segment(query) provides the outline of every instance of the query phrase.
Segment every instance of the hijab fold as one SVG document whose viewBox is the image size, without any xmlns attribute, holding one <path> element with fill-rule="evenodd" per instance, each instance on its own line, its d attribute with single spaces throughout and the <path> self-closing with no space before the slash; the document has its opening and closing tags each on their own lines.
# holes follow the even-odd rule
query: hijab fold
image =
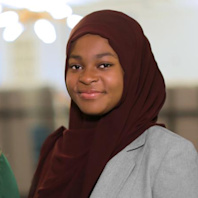
<svg viewBox="0 0 198 198">
<path fill-rule="evenodd" d="M 88 198 L 90 195 L 99 177 L 108 161 L 130 143 L 142 134 L 148 128 L 156 124 L 158 114 L 165 100 L 165 87 L 163 78 L 152 53 L 151 47 L 140 26 L 136 21 L 123 13 L 117 11 L 107 10 L 103 10 L 94 12 L 84 17 L 75 27 L 72 31 L 67 45 L 66 64 L 65 74 L 67 72 L 68 62 L 72 44 L 80 37 L 86 34 L 96 34 L 108 39 L 109 43 L 117 54 L 124 71 L 124 88 L 122 97 L 119 104 L 112 110 L 103 116 L 97 117 L 91 117 L 84 115 L 73 101 L 71 101 L 69 129 L 62 127 L 49 136 L 42 148 L 40 159 L 34 178 L 29 197 L 40 198 L 53 198 L 57 197 L 62 198 Z"/>
</svg>

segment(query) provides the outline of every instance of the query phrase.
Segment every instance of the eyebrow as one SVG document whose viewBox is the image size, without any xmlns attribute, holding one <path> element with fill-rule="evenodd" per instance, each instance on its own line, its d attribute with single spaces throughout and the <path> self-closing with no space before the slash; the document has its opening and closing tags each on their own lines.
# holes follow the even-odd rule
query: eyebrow
<svg viewBox="0 0 198 198">
<path fill-rule="evenodd" d="M 97 58 L 101 58 L 105 56 L 111 56 L 115 58 L 117 58 L 117 56 L 116 55 L 109 52 L 104 53 L 98 54 L 96 56 Z"/>
<path fill-rule="evenodd" d="M 96 54 L 95 57 L 98 58 L 103 58 L 105 56 L 111 56 L 117 59 L 118 58 L 117 55 L 113 54 L 109 52 L 104 52 L 106 53 Z M 69 60 L 71 57 L 73 59 L 82 60 L 82 57 L 79 55 L 72 54 L 69 56 Z"/>
</svg>

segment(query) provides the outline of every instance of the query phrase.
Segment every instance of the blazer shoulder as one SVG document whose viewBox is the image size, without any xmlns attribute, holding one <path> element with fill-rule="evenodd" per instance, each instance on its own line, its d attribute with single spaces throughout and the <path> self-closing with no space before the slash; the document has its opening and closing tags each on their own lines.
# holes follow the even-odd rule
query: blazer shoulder
<svg viewBox="0 0 198 198">
<path fill-rule="evenodd" d="M 167 157 L 167 153 L 169 157 L 169 154 L 173 156 L 183 156 L 187 158 L 191 158 L 194 162 L 195 160 L 198 168 L 198 153 L 194 146 L 190 141 L 171 131 L 165 128 L 158 126 L 154 126 L 145 131 L 145 143 L 143 147 L 143 156 L 147 158 L 151 164 L 157 168 L 156 166 L 160 165 L 163 160 Z"/>
<path fill-rule="evenodd" d="M 157 197 L 163 197 L 161 198 L 171 197 L 175 198 L 177 197 L 184 198 L 188 197 L 193 198 L 197 197 L 198 189 L 198 179 L 197 181 L 198 173 L 198 155 L 197 151 L 192 143 L 188 140 L 164 128 L 160 127 L 152 127 L 147 132 L 147 148 L 151 147 L 150 148 L 150 152 L 154 163 L 151 163 L 153 168 L 157 164 L 158 164 L 155 168 L 155 173 L 153 179 L 153 194 Z M 163 196 L 161 196 L 161 192 L 163 192 Z M 154 157 L 153 153 L 157 154 Z"/>
<path fill-rule="evenodd" d="M 171 131 L 166 128 L 159 126 L 153 126 L 149 128 L 140 136 L 125 148 L 127 151 L 131 151 L 135 149 L 140 150 L 137 148 L 143 148 L 143 150 L 146 150 L 146 153 L 151 153 L 153 152 L 157 154 L 161 155 L 171 148 L 176 149 L 182 150 L 182 148 L 189 148 L 194 151 L 193 152 L 197 153 L 197 152 L 192 142 L 177 134 Z"/>
<path fill-rule="evenodd" d="M 192 147 L 193 150 L 195 150 L 194 146 L 193 146 L 192 142 L 177 134 L 163 127 L 159 126 L 154 126 L 145 131 L 145 135 L 146 141 L 147 146 L 155 145 L 155 147 L 168 149 L 174 147 L 178 147 L 181 149 L 183 146 L 185 149 L 186 145 L 188 147 Z"/>
</svg>

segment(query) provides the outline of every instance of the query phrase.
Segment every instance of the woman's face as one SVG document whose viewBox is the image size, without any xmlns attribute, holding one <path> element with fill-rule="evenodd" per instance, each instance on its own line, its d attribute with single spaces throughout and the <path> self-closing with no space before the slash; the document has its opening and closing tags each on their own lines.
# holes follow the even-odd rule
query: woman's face
<svg viewBox="0 0 198 198">
<path fill-rule="evenodd" d="M 86 34 L 75 41 L 72 45 L 71 52 L 68 61 L 68 68 L 66 76 L 66 83 L 69 94 L 72 99 L 77 105 L 83 113 L 90 115 L 101 115 L 106 113 L 113 109 L 117 105 L 121 98 L 123 90 L 123 81 L 124 73 L 119 61 L 119 59 L 116 53 L 109 44 L 107 39 L 104 38 L 97 35 Z"/>
</svg>

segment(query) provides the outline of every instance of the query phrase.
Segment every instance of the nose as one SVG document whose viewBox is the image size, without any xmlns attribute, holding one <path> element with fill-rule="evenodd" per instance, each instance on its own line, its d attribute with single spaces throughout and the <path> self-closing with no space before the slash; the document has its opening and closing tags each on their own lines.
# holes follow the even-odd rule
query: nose
<svg viewBox="0 0 198 198">
<path fill-rule="evenodd" d="M 84 71 L 82 71 L 79 77 L 79 81 L 84 84 L 87 85 L 88 85 L 94 82 L 97 82 L 99 78 L 97 72 L 98 71 L 96 71 L 93 69 L 86 69 L 88 68 L 84 69 Z"/>
</svg>

